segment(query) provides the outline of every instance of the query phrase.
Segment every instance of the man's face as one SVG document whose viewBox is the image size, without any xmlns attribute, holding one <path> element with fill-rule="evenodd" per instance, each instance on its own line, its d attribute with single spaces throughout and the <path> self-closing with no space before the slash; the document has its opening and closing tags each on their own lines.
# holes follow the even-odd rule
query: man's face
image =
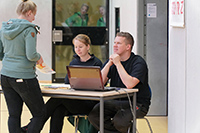
<svg viewBox="0 0 200 133">
<path fill-rule="evenodd" d="M 127 52 L 127 46 L 129 45 L 126 44 L 125 37 L 123 37 L 117 36 L 114 41 L 113 49 L 115 54 L 119 54 L 120 55 L 126 52 Z"/>
</svg>

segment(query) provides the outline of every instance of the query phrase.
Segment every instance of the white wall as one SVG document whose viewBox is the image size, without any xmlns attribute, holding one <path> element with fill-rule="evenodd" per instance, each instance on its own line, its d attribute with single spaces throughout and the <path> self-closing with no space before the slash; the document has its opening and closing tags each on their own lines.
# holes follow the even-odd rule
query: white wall
<svg viewBox="0 0 200 133">
<path fill-rule="evenodd" d="M 47 65 L 51 66 L 52 64 L 51 59 L 52 61 L 52 45 L 51 41 L 52 17 L 52 2 L 49 0 L 31 0 L 37 4 L 37 12 L 35 21 L 33 23 L 38 24 L 36 25 L 40 26 L 40 30 L 41 34 L 38 34 L 37 38 L 37 47 L 38 51 L 42 56 L 44 60 L 44 61 Z M 0 0 L 0 27 L 1 29 L 2 22 L 5 21 L 9 20 L 11 18 L 17 18 L 16 9 L 16 8 L 21 1 L 19 0 Z M 47 81 L 51 81 L 51 75 L 44 74 L 37 71 L 39 81 L 40 80 Z M 0 65 L 0 69 L 2 67 L 1 63 Z"/>
<path fill-rule="evenodd" d="M 134 38 L 135 42 L 135 44 L 133 48 L 133 53 L 134 51 L 137 55 L 137 38 L 138 40 L 137 33 L 137 29 L 138 23 L 137 25 L 138 14 L 137 16 L 138 12 L 138 0 L 120 0 L 120 7 L 121 5 L 120 12 L 120 31 L 125 31 L 131 33 Z"/>
<path fill-rule="evenodd" d="M 168 105 L 169 109 L 168 122 L 168 133 L 199 133 L 200 131 L 199 121 L 200 117 L 199 113 L 200 107 L 199 103 L 200 99 L 200 87 L 198 83 L 200 79 L 200 63 L 199 59 L 200 41 L 199 37 L 200 33 L 200 10 L 199 6 L 200 2 L 199 0 L 185 0 L 185 28 L 176 28 L 170 27 L 169 30 L 169 89 L 169 101 Z"/>
<path fill-rule="evenodd" d="M 136 54 L 138 50 L 137 47 L 137 42 L 138 38 L 137 33 L 137 26 L 138 26 L 137 22 L 138 4 L 137 0 L 131 1 L 133 0 L 111 0 L 109 1 L 110 7 L 110 19 L 109 28 L 110 30 L 109 35 L 110 39 L 109 37 L 110 46 L 109 49 L 110 53 L 108 54 L 112 54 L 113 50 L 113 44 L 115 36 L 115 8 L 120 8 L 120 31 L 125 31 L 131 33 L 133 35 L 135 43 L 134 46 L 133 50 Z"/>
</svg>

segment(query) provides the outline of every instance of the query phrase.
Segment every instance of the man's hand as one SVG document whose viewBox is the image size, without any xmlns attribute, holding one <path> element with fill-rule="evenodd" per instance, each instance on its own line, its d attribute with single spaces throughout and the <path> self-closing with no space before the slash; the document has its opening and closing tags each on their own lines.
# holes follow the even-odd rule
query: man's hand
<svg viewBox="0 0 200 133">
<path fill-rule="evenodd" d="M 112 63 L 116 65 L 120 63 L 120 59 L 121 59 L 119 55 L 117 54 L 112 54 L 109 59 L 110 59 L 110 61 L 114 62 Z"/>
<path fill-rule="evenodd" d="M 117 54 L 112 54 L 109 59 L 110 59 L 109 61 L 113 63 L 116 67 L 120 77 L 123 83 L 126 87 L 126 88 L 130 89 L 134 87 L 140 82 L 137 78 L 133 77 L 127 73 L 122 64 L 121 63 L 121 57 Z"/>
</svg>

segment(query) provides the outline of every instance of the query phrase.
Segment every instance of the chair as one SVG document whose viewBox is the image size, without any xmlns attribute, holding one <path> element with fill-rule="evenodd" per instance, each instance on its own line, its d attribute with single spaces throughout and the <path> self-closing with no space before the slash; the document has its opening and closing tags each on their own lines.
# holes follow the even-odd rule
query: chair
<svg viewBox="0 0 200 133">
<path fill-rule="evenodd" d="M 145 117 L 141 117 L 143 118 L 136 118 L 138 119 L 142 119 L 146 121 L 148 126 L 151 133 L 153 133 L 153 131 L 150 124 L 149 120 Z M 131 128 L 133 127 L 129 127 L 128 132 L 126 133 L 131 133 L 132 129 Z M 132 122 L 133 122 L 133 121 L 132 120 Z M 137 129 L 136 128 L 136 130 L 137 130 Z"/>
<path fill-rule="evenodd" d="M 150 132 L 153 133 L 153 131 L 150 124 L 149 120 L 144 116 L 143 118 L 136 118 L 139 119 L 143 119 L 147 122 Z M 148 85 L 150 92 L 151 97 L 152 96 L 152 92 L 150 86 Z"/>
<path fill-rule="evenodd" d="M 78 131 L 78 130 L 82 133 L 96 133 L 99 131 L 95 130 L 97 129 L 93 127 L 88 120 L 88 119 L 87 115 L 72 115 L 74 116 L 69 116 L 68 120 L 73 126 L 74 124 L 75 129 L 75 133 L 79 132 Z"/>
<path fill-rule="evenodd" d="M 143 119 L 147 122 L 150 132 L 153 133 L 153 131 L 150 124 L 149 120 L 145 117 L 141 118 L 136 118 L 139 119 Z"/>
<path fill-rule="evenodd" d="M 87 117 L 86 115 L 77 115 L 75 116 L 74 117 L 74 121 L 75 133 L 77 133 L 78 130 L 79 118 L 83 118 L 84 117 L 86 121 Z"/>
<path fill-rule="evenodd" d="M 150 124 L 149 120 L 144 116 L 145 117 L 137 118 L 138 119 L 143 119 L 147 122 L 150 132 L 153 133 L 153 131 Z M 150 92 L 151 97 L 152 95 L 152 94 L 150 86 L 148 85 Z M 128 133 L 130 133 L 131 128 L 129 128 L 128 131 Z"/>
</svg>

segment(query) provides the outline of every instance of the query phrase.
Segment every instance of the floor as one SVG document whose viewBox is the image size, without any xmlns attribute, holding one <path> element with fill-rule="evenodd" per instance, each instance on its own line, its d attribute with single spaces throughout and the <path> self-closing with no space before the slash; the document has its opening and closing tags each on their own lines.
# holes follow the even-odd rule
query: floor
<svg viewBox="0 0 200 133">
<path fill-rule="evenodd" d="M 168 120 L 166 116 L 147 116 L 146 118 L 148 119 L 152 128 L 153 132 L 154 133 L 168 133 Z M 143 119 L 137 119 L 137 133 L 151 133 L 147 124 L 145 120 Z M 66 124 L 64 127 L 63 133 L 74 133 L 74 127 L 72 127 L 69 123 L 68 125 L 67 120 L 65 120 L 65 124 Z"/>
<path fill-rule="evenodd" d="M 166 116 L 147 116 L 146 118 L 148 119 L 152 128 L 153 132 L 154 133 L 168 133 L 168 120 Z M 148 127 L 147 122 L 143 119 L 138 119 L 137 122 L 137 129 L 138 133 L 150 133 L 150 131 Z"/>
<path fill-rule="evenodd" d="M 151 125 L 153 132 L 154 133 L 168 133 L 168 120 L 166 116 L 147 116 L 146 118 L 148 119 Z M 7 124 L 8 114 L 7 108 L 5 104 L 4 96 L 1 93 L 0 105 L 1 109 L 0 107 L 1 114 L 0 112 L 0 133 L 9 133 L 8 130 Z M 137 133 L 150 133 L 150 131 L 146 122 L 144 119 L 137 119 Z M 31 117 L 31 115 L 26 106 L 24 106 L 22 117 L 22 122 L 21 120 L 22 125 L 26 125 Z M 69 124 L 66 117 L 64 124 L 63 131 L 62 133 L 74 133 L 74 127 Z M 49 133 L 49 119 L 44 126 L 43 131 L 42 129 L 41 133 Z M 47 101 L 49 99 L 45 97 L 45 101 Z"/>
</svg>

